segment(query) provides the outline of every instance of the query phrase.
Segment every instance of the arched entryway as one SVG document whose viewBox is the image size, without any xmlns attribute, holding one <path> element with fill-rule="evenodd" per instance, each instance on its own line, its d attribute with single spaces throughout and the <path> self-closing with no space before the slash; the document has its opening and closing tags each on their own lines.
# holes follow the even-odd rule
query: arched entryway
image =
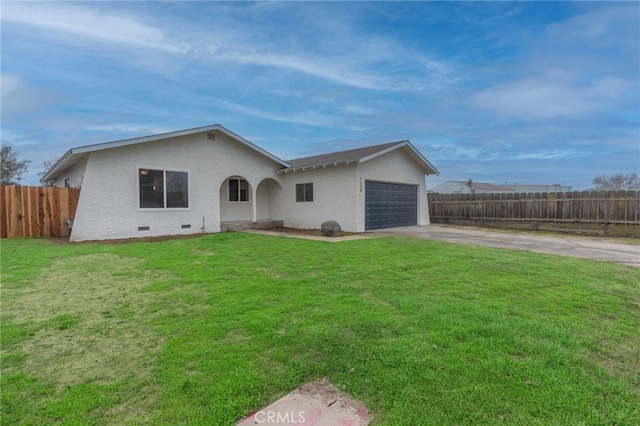
<svg viewBox="0 0 640 426">
<path fill-rule="evenodd" d="M 271 178 L 266 178 L 260 182 L 257 188 L 255 197 L 256 203 L 256 221 L 278 220 L 282 220 L 283 215 L 281 210 L 283 189 L 279 182 Z"/>
<path fill-rule="evenodd" d="M 252 229 L 264 229 L 283 226 L 282 202 L 283 190 L 281 184 L 272 178 L 264 178 L 256 187 L 246 178 L 240 175 L 234 175 L 225 179 L 220 186 L 219 190 L 221 231 Z"/>
<path fill-rule="evenodd" d="M 220 222 L 246 221 L 254 221 L 254 200 L 252 187 L 248 180 L 242 176 L 236 175 L 229 177 L 223 181 L 219 189 L 220 211 Z"/>
</svg>

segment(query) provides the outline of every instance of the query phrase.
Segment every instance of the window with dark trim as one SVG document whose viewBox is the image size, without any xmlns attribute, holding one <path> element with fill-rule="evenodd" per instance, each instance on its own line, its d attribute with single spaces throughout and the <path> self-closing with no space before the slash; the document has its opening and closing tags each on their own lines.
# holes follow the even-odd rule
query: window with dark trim
<svg viewBox="0 0 640 426">
<path fill-rule="evenodd" d="M 242 179 L 229 179 L 229 202 L 245 202 L 249 201 L 249 185 L 247 181 Z"/>
<path fill-rule="evenodd" d="M 296 202 L 313 202 L 313 183 L 303 183 L 301 184 L 296 184 Z"/>
<path fill-rule="evenodd" d="M 141 209 L 148 208 L 189 208 L 188 184 L 189 186 L 188 172 L 175 171 L 140 168 L 138 171 L 139 185 L 139 206 Z"/>
</svg>

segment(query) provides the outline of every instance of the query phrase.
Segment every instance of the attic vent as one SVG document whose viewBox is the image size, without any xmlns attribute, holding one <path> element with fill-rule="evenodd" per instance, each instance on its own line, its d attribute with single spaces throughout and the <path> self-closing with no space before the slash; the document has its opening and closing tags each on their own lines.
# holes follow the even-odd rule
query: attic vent
<svg viewBox="0 0 640 426">
<path fill-rule="evenodd" d="M 210 140 L 215 140 L 215 133 L 210 132 L 208 133 L 207 134 L 207 139 Z"/>
</svg>

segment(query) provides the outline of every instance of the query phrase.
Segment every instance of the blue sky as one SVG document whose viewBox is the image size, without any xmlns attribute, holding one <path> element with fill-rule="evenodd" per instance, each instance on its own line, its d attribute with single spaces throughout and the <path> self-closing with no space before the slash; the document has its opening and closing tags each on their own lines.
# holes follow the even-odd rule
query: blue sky
<svg viewBox="0 0 640 426">
<path fill-rule="evenodd" d="M 219 123 L 284 160 L 320 153 L 408 139 L 439 169 L 441 175 L 428 178 L 428 187 L 447 180 L 472 180 L 480 182 L 535 184 L 561 183 L 585 190 L 595 175 L 640 171 L 640 3 L 636 2 L 228 2 L 1 2 L 2 140 L 12 144 L 21 157 L 33 161 L 23 184 L 35 184 L 44 160 L 55 159 L 72 147 Z"/>
</svg>

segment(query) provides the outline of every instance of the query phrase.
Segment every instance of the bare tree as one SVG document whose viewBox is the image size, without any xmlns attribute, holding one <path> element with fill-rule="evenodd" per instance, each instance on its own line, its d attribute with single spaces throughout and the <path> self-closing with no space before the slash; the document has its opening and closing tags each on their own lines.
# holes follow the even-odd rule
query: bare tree
<svg viewBox="0 0 640 426">
<path fill-rule="evenodd" d="M 592 183 L 594 185 L 594 189 L 599 190 L 640 190 L 640 179 L 637 173 L 618 173 L 607 176 L 603 174 L 603 175 L 594 177 Z"/>
<path fill-rule="evenodd" d="M 24 173 L 26 173 L 28 166 L 31 162 L 30 160 L 18 160 L 18 155 L 14 150 L 11 144 L 4 141 L 3 140 L 0 155 L 0 184 L 5 185 L 18 185 Z"/>
<path fill-rule="evenodd" d="M 467 185 L 469 186 L 470 193 L 474 195 L 476 194 L 476 189 L 474 183 L 472 179 L 470 179 L 467 181 Z"/>
<path fill-rule="evenodd" d="M 49 160 L 43 161 L 43 171 L 42 171 L 36 174 L 41 178 L 44 177 L 49 170 L 57 163 L 58 159 L 52 159 L 54 160 Z M 44 182 L 45 187 L 46 186 L 50 186 L 54 183 L 50 182 Z"/>
</svg>

